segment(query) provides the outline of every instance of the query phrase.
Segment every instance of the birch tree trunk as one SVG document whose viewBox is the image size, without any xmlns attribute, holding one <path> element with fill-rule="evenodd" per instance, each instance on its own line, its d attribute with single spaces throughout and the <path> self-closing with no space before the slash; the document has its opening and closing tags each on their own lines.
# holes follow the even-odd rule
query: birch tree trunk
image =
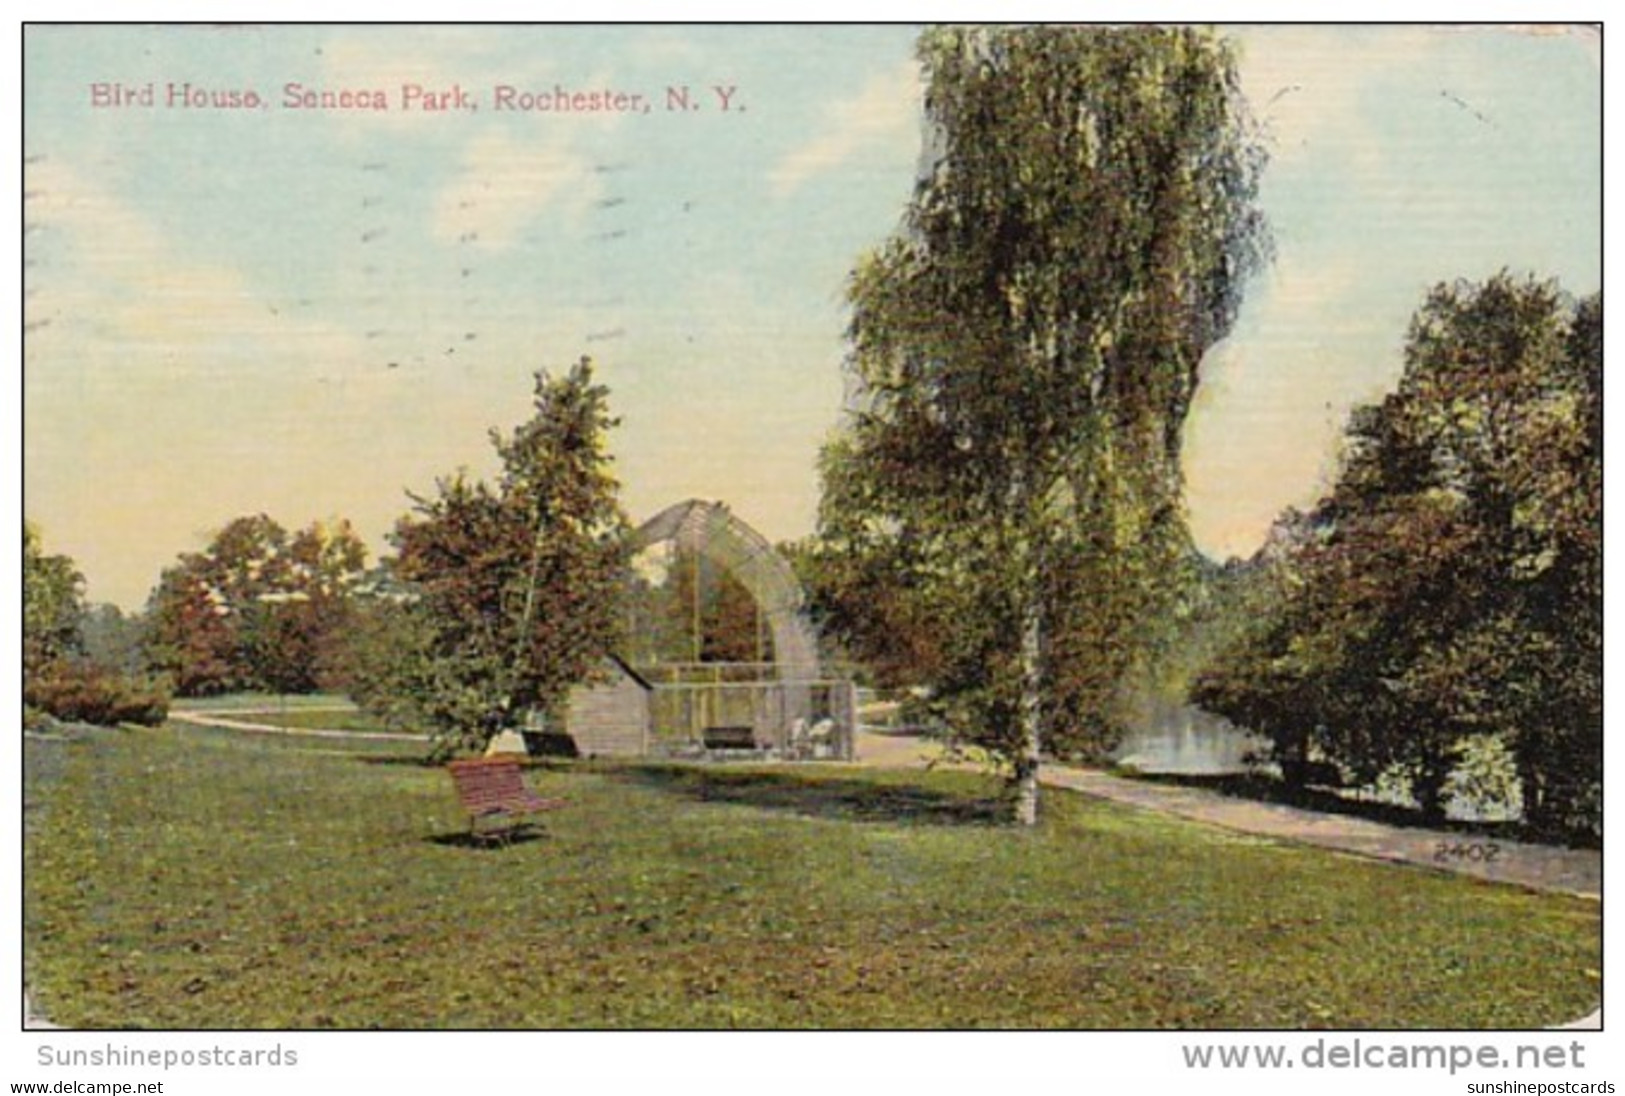
<svg viewBox="0 0 1625 1096">
<path fill-rule="evenodd" d="M 1035 592 L 1029 590 L 1024 602 L 1020 654 L 1021 690 L 1019 703 L 1020 745 L 1014 760 L 1015 804 L 1015 820 L 1019 825 L 1034 826 L 1037 820 L 1039 789 L 1038 780 L 1042 715 L 1042 627 L 1039 600 Z"/>
</svg>

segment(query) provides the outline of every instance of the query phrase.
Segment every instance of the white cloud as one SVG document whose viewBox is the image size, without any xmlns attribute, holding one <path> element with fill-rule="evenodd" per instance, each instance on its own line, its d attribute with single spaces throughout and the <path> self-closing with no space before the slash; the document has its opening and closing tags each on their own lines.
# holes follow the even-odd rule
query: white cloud
<svg viewBox="0 0 1625 1096">
<path fill-rule="evenodd" d="M 66 233 L 70 243 L 89 243 L 82 260 L 93 274 L 113 274 L 149 257 L 160 245 L 160 237 L 153 227 L 110 192 L 92 185 L 60 159 L 43 159 L 28 166 L 26 176 L 28 233 Z M 118 246 L 106 246 L 115 240 Z"/>
<path fill-rule="evenodd" d="M 589 158 L 560 141 L 544 144 L 520 141 L 495 130 L 470 141 L 457 175 L 438 197 L 431 231 L 441 241 L 490 248 L 505 248 L 517 242 L 524 228 L 545 210 L 556 207 L 571 217 L 581 217 L 598 197 L 603 186 Z"/>
<path fill-rule="evenodd" d="M 1372 274 L 1358 255 L 1310 260 L 1288 253 L 1251 288 L 1248 307 L 1233 336 L 1205 357 L 1195 406 L 1185 425 L 1186 494 L 1193 534 L 1204 549 L 1219 556 L 1250 554 L 1284 505 L 1310 506 L 1335 476 L 1343 427 L 1354 406 L 1375 400 L 1394 382 L 1400 365 L 1399 346 L 1408 298 L 1373 291 Z"/>
<path fill-rule="evenodd" d="M 54 547 L 71 555 L 91 578 L 91 596 L 136 607 L 158 572 L 186 544 L 183 531 L 216 527 L 229 514 L 278 507 L 302 521 L 310 516 L 288 501 L 316 497 L 316 488 L 332 479 L 331 468 L 305 459 L 292 427 L 320 408 L 328 374 L 342 374 L 365 359 L 363 342 L 343 327 L 279 310 L 259 293 L 248 276 L 227 264 L 198 260 L 116 192 L 56 157 L 28 168 L 29 216 L 40 228 L 30 247 L 24 368 L 24 452 L 31 515 L 51 531 Z M 285 440 L 256 453 L 269 436 Z"/>
<path fill-rule="evenodd" d="M 246 353 L 261 357 L 282 347 L 291 362 L 344 360 L 358 353 L 358 343 L 350 333 L 331 325 L 281 314 L 235 267 L 189 259 L 149 220 L 118 196 L 59 160 L 29 166 L 30 220 L 53 239 L 40 247 L 40 263 L 29 271 L 27 321 L 35 333 L 25 348 L 25 360 L 65 355 L 89 361 L 112 357 L 128 366 L 148 364 L 169 372 L 217 367 Z"/>
<path fill-rule="evenodd" d="M 918 66 L 910 60 L 870 79 L 853 98 L 834 104 L 826 113 L 826 126 L 809 141 L 788 153 L 773 169 L 770 178 L 775 196 L 783 198 L 817 175 L 835 169 L 860 152 L 887 141 L 916 141 L 922 90 Z"/>
<path fill-rule="evenodd" d="M 1274 164 L 1284 167 L 1333 143 L 1341 145 L 1370 168 L 1380 145 L 1362 111 L 1361 98 L 1375 73 L 1422 66 L 1441 40 L 1439 27 L 1351 27 L 1277 26 L 1245 29 L 1237 32 L 1242 44 L 1240 71 L 1243 92 L 1269 137 Z"/>
</svg>

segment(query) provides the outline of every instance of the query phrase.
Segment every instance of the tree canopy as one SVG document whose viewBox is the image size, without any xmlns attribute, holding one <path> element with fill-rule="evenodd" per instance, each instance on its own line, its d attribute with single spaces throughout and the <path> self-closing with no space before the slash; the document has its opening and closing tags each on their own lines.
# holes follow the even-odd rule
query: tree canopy
<svg viewBox="0 0 1625 1096">
<path fill-rule="evenodd" d="M 1410 325 L 1403 376 L 1395 393 L 1353 414 L 1342 473 L 1326 500 L 1297 521 L 1274 562 L 1280 599 L 1197 683 L 1198 702 L 1271 737 L 1290 777 L 1314 751 L 1364 783 L 1385 771 L 1402 774 L 1424 812 L 1443 814 L 1447 782 L 1472 738 L 1494 737 L 1516 757 L 1525 818 L 1540 831 L 1585 830 L 1600 820 L 1601 648 L 1601 297 L 1571 303 L 1553 283 L 1500 275 L 1481 283 L 1440 284 L 1430 292 Z"/>
<path fill-rule="evenodd" d="M 271 517 L 263 514 L 235 518 L 219 531 L 202 552 L 187 553 L 163 572 L 146 608 L 148 657 L 152 667 L 169 675 L 181 696 L 209 695 L 247 688 L 306 693 L 323 684 L 325 664 L 347 619 L 350 594 L 364 572 L 367 549 L 347 522 L 316 522 L 292 534 Z"/>
<path fill-rule="evenodd" d="M 1181 427 L 1195 393 L 1202 354 L 1231 328 L 1244 279 L 1267 247 L 1255 191 L 1262 164 L 1227 45 L 1210 32 L 1187 28 L 981 28 L 932 29 L 920 37 L 930 160 L 898 232 L 860 261 L 852 277 L 849 370 L 855 395 L 848 422 L 826 449 L 820 533 L 827 554 L 847 561 L 829 573 L 914 591 L 909 601 L 835 614 L 855 643 L 917 659 L 943 715 L 965 735 L 1011 761 L 1020 819 L 1034 818 L 1039 747 L 1099 751 L 1110 739 L 1110 696 L 1187 550 L 1179 459 Z M 890 622 L 925 628 L 943 637 L 940 646 L 876 640 L 870 627 Z"/>
<path fill-rule="evenodd" d="M 71 557 L 45 553 L 38 528 L 25 520 L 23 551 L 23 723 L 25 731 L 49 725 L 52 720 L 109 725 L 125 723 L 158 724 L 166 718 L 169 698 L 165 690 L 135 676 L 136 666 L 130 664 L 137 652 L 125 647 L 117 660 L 106 657 L 115 652 L 98 641 L 105 637 L 109 610 L 115 619 L 119 614 L 109 605 L 92 612 L 83 596 L 84 579 Z"/>
<path fill-rule="evenodd" d="M 23 530 L 23 652 L 25 676 L 33 677 L 50 665 L 76 652 L 81 646 L 80 622 L 84 611 L 83 592 L 84 580 L 70 557 L 45 553 L 40 532 L 34 524 L 25 520 Z"/>
<path fill-rule="evenodd" d="M 583 358 L 564 375 L 536 374 L 533 417 L 510 433 L 491 432 L 502 470 L 495 483 L 471 480 L 464 472 L 439 480 L 435 495 L 416 499 L 415 512 L 399 521 L 393 536 L 397 554 L 391 565 L 409 600 L 401 612 L 413 617 L 403 632 L 411 641 L 397 653 L 396 686 L 436 737 L 439 751 L 478 750 L 499 729 L 530 709 L 557 712 L 571 686 L 590 678 L 606 654 L 618 648 L 622 623 L 622 584 L 628 556 L 630 526 L 618 502 L 606 437 L 617 422 L 608 411 L 608 389 L 594 382 L 590 360 Z"/>
</svg>

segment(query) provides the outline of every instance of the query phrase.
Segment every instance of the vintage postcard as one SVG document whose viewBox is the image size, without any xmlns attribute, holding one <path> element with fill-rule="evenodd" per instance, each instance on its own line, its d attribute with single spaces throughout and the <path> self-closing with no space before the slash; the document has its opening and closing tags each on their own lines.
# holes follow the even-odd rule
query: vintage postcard
<svg viewBox="0 0 1625 1096">
<path fill-rule="evenodd" d="M 1382 1069 L 1418 1081 L 1593 1080 L 1586 1057 L 1601 1001 L 1601 28 L 1575 25 L 37 25 L 22 32 L 22 325 L 24 584 L 23 974 L 28 1025 L 171 1035 L 59 1041 L 33 1073 L 147 1082 L 237 1063 L 265 1083 L 300 1083 L 321 1031 L 1018 1030 L 1181 1032 L 1150 1068 L 1185 1077 L 1245 1048 L 1248 1071 Z"/>
</svg>

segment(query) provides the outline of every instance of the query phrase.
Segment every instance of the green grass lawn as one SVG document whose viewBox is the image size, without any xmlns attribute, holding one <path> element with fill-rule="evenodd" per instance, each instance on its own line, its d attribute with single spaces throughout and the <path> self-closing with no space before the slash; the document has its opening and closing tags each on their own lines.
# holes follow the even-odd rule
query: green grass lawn
<svg viewBox="0 0 1625 1096">
<path fill-rule="evenodd" d="M 490 849 L 467 844 L 448 778 L 395 746 L 161 728 L 26 743 L 25 962 L 38 1007 L 66 1026 L 191 1028 L 916 1027 L 1232 1028 L 1237 1027 L 1533 1027 L 1575 1018 L 1597 1003 L 1601 916 L 1598 905 L 1268 843 L 1046 790 L 1044 822 L 1035 833 L 1000 826 L 995 784 L 974 773 L 873 772 L 846 768 L 563 764 L 527 773 L 537 790 L 571 799 L 533 839 Z"/>
</svg>

